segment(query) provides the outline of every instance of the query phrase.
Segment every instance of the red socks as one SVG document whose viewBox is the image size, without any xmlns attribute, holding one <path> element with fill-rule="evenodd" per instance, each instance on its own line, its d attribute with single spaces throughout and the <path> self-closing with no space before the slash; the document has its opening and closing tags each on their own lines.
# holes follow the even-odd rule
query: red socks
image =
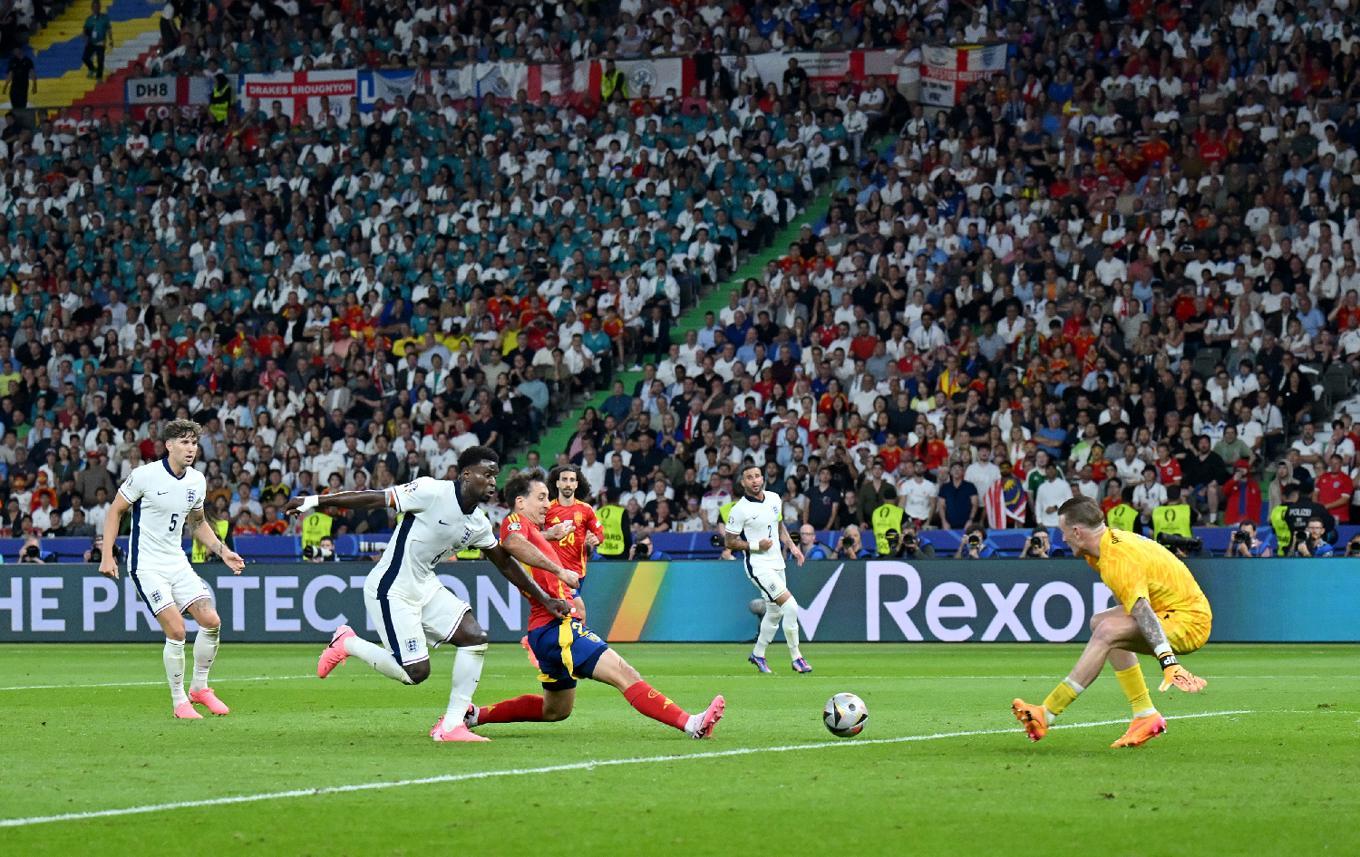
<svg viewBox="0 0 1360 857">
<path fill-rule="evenodd" d="M 543 721 L 544 697 L 540 695 L 527 694 L 488 706 L 482 707 L 478 710 L 477 721 L 479 725 L 498 723 L 525 722 Z"/>
<path fill-rule="evenodd" d="M 625 699 L 639 712 L 648 717 L 683 731 L 688 722 L 690 715 L 646 682 L 641 680 L 628 688 L 624 693 Z"/>
</svg>

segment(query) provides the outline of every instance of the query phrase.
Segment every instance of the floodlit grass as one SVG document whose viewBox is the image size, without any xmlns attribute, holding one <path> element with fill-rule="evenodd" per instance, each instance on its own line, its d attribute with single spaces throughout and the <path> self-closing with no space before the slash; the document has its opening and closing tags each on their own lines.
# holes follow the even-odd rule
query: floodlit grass
<svg viewBox="0 0 1360 857">
<path fill-rule="evenodd" d="M 619 649 L 652 684 L 690 711 L 701 710 L 715 692 L 726 695 L 729 710 L 713 741 L 696 742 L 635 713 L 612 688 L 583 681 L 574 715 L 564 723 L 484 726 L 489 745 L 435 745 L 427 732 L 446 704 L 451 656 L 437 652 L 433 677 L 421 687 L 399 687 L 352 659 L 322 683 L 313 673 L 320 646 L 236 645 L 224 642 L 212 683 L 233 714 L 194 722 L 172 721 L 157 645 L 8 645 L 0 648 L 0 819 L 13 820 L 249 796 L 262 799 L 0 826 L 2 853 L 507 854 L 799 854 L 832 848 L 867 854 L 1359 854 L 1360 646 L 1211 646 L 1185 660 L 1211 683 L 1200 696 L 1153 695 L 1171 722 L 1168 733 L 1138 750 L 1112 751 L 1128 707 L 1108 671 L 1071 709 L 1043 742 L 1030 745 L 1008 713 L 1014 695 L 1039 702 L 1071 665 L 1079 648 L 1053 645 L 807 645 L 814 675 L 793 675 L 781 643 L 769 650 L 775 675 L 759 676 L 745 663 L 745 646 L 632 644 Z M 492 646 L 476 701 L 484 704 L 537 689 L 534 675 L 517 646 Z M 836 740 L 820 724 L 827 697 L 844 689 L 863 696 L 872 717 L 860 738 Z M 314 794 L 309 790 L 369 785 L 368 789 Z"/>
</svg>

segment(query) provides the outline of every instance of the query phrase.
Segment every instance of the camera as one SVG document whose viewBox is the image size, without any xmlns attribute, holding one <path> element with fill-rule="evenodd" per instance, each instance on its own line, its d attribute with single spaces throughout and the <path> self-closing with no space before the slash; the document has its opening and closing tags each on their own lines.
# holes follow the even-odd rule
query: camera
<svg viewBox="0 0 1360 857">
<path fill-rule="evenodd" d="M 1168 533 L 1163 533 L 1157 537 L 1157 541 L 1165 547 L 1173 551 L 1178 550 L 1188 553 L 1196 553 L 1202 550 L 1203 542 L 1197 538 L 1190 538 Z"/>
<path fill-rule="evenodd" d="M 1029 540 L 1029 547 L 1035 550 L 1039 550 L 1043 548 L 1043 541 L 1041 537 L 1037 535 L 1032 535 Z"/>
<path fill-rule="evenodd" d="M 1239 529 L 1232 534 L 1232 541 L 1235 543 L 1249 543 L 1251 539 L 1250 534 Z"/>
<path fill-rule="evenodd" d="M 848 536 L 844 536 L 840 539 L 839 546 L 842 549 L 850 549 L 853 545 L 853 539 Z"/>
<path fill-rule="evenodd" d="M 718 534 L 713 534 L 710 539 L 711 546 L 720 550 L 725 549 L 725 540 L 723 536 Z"/>
<path fill-rule="evenodd" d="M 981 535 L 975 532 L 968 535 L 967 540 L 970 545 L 980 545 L 982 541 Z"/>
</svg>

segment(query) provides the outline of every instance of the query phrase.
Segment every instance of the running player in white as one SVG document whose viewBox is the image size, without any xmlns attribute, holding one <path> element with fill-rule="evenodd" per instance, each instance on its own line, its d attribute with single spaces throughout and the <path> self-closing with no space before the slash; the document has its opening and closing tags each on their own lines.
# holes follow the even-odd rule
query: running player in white
<svg viewBox="0 0 1360 857">
<path fill-rule="evenodd" d="M 580 583 L 577 574 L 563 569 L 520 535 L 498 544 L 488 515 L 478 507 L 493 491 L 499 470 L 498 454 L 486 447 L 474 445 L 460 454 L 456 482 L 426 477 L 390 489 L 340 492 L 330 495 L 293 498 L 284 507 L 285 513 L 300 514 L 319 507 L 366 509 L 393 507 L 402 517 L 396 532 L 367 578 L 364 590 L 367 613 L 378 631 L 383 647 L 361 639 L 347 624 L 339 627 L 318 660 L 317 675 L 323 679 L 350 655 L 357 656 L 381 674 L 408 685 L 420 684 L 430 676 L 429 647 L 451 642 L 456 647 L 449 707 L 429 734 L 437 742 L 473 742 L 490 740 L 469 731 L 463 720 L 482 672 L 488 637 L 467 604 L 440 583 L 435 566 L 446 557 L 468 547 L 479 548 L 508 580 L 558 618 L 570 616 L 571 602 L 549 597 L 515 560 L 550 571 L 572 589 Z"/>
<path fill-rule="evenodd" d="M 115 494 L 106 514 L 104 533 L 109 544 L 118 532 L 122 515 L 131 508 L 132 515 L 127 568 L 140 596 L 154 615 L 167 637 L 162 656 L 171 694 L 174 718 L 203 719 L 193 706 L 200 703 L 215 715 L 227 715 L 229 711 L 206 682 L 218 649 L 221 625 L 210 588 L 191 567 L 181 543 L 184 528 L 211 552 L 219 556 L 236 575 L 244 569 L 244 560 L 222 543 L 204 516 L 206 478 L 192 466 L 199 450 L 200 425 L 190 420 L 175 420 L 166 424 L 160 433 L 166 457 L 135 468 Z M 182 614 L 187 611 L 200 626 L 193 645 L 194 670 L 188 694 L 184 688 L 186 630 Z M 115 580 L 120 575 L 112 550 L 104 550 L 98 571 Z"/>
<path fill-rule="evenodd" d="M 804 557 L 782 521 L 782 505 L 779 496 L 764 490 L 764 478 L 760 466 L 748 464 L 741 470 L 740 481 L 744 494 L 731 509 L 726 522 L 725 545 L 730 551 L 744 551 L 743 561 L 747 575 L 760 591 L 765 601 L 765 609 L 754 649 L 748 659 L 762 674 L 771 672 L 765 657 L 767 648 L 781 624 L 781 620 L 794 671 L 808 674 L 813 670 L 801 654 L 799 643 L 798 604 L 787 588 L 785 561 L 778 544 L 783 544 L 800 567 L 804 563 Z"/>
</svg>

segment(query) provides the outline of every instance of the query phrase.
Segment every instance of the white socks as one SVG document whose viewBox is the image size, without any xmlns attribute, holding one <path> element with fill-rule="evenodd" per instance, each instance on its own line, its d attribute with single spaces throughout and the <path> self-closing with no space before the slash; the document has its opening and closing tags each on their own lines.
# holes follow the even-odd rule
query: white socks
<svg viewBox="0 0 1360 857">
<path fill-rule="evenodd" d="M 799 607 L 795 599 L 791 597 L 780 607 L 782 614 L 782 625 L 787 644 L 789 648 L 791 660 L 797 660 L 801 658 L 799 635 L 798 613 Z"/>
<path fill-rule="evenodd" d="M 206 688 L 210 669 L 214 661 L 218 649 L 220 637 L 220 626 L 215 628 L 201 628 L 195 638 L 193 648 L 194 667 L 192 681 L 190 687 L 191 691 L 198 691 Z M 181 658 L 183 644 L 181 642 Z"/>
<path fill-rule="evenodd" d="M 480 645 L 456 648 L 452 676 L 452 685 L 449 704 L 444 717 L 445 729 L 451 729 L 462 724 L 469 705 L 479 682 L 488 645 L 484 643 Z"/>
<path fill-rule="evenodd" d="M 345 639 L 344 648 L 347 654 L 359 658 L 370 665 L 374 670 L 385 676 L 405 684 L 412 684 L 411 680 L 402 667 L 386 649 L 356 636 L 350 636 Z"/>
<path fill-rule="evenodd" d="M 760 626 L 759 634 L 753 649 L 753 656 L 758 657 L 765 657 L 768 645 L 772 640 L 779 626 L 782 611 L 780 605 L 773 602 L 767 602 Z"/>
<path fill-rule="evenodd" d="M 176 707 L 189 701 L 184 688 L 184 675 L 185 661 L 184 648 L 185 644 L 183 640 L 172 640 L 167 637 L 163 653 L 163 661 L 172 697 L 172 705 Z"/>
</svg>

